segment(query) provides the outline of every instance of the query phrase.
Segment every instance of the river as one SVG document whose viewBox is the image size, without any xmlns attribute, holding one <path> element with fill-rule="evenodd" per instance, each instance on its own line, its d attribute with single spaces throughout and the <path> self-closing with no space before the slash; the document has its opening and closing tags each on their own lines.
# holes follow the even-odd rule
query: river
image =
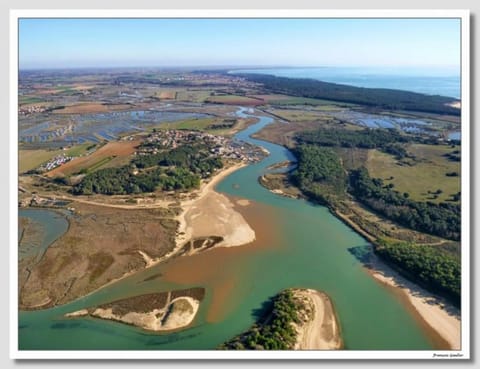
<svg viewBox="0 0 480 369">
<path fill-rule="evenodd" d="M 272 122 L 271 118 L 259 115 L 259 122 L 237 134 L 236 138 L 262 146 L 270 152 L 269 156 L 260 162 L 243 168 L 230 175 L 217 186 L 218 191 L 226 194 L 233 200 L 240 198 L 252 200 L 249 206 L 238 208 L 256 232 L 257 240 L 250 245 L 231 248 L 218 248 L 194 256 L 182 257 L 137 273 L 67 305 L 44 310 L 19 313 L 19 350 L 55 349 L 146 350 L 213 349 L 226 340 L 247 329 L 261 313 L 266 301 L 284 288 L 295 287 L 315 288 L 324 291 L 331 297 L 337 313 L 346 350 L 426 350 L 434 348 L 429 336 L 399 296 L 373 279 L 365 270 L 360 258 L 371 251 L 371 245 L 336 218 L 325 208 L 305 201 L 282 197 L 271 193 L 260 185 L 257 179 L 272 164 L 293 158 L 291 153 L 281 146 L 248 137 Z M 145 293 L 204 285 L 206 296 L 192 327 L 183 331 L 167 334 L 154 334 L 119 323 L 88 318 L 65 319 L 63 314 L 116 299 Z M 246 110 L 240 109 L 237 114 L 244 115 Z M 160 274 L 157 279 L 148 278 Z"/>
</svg>

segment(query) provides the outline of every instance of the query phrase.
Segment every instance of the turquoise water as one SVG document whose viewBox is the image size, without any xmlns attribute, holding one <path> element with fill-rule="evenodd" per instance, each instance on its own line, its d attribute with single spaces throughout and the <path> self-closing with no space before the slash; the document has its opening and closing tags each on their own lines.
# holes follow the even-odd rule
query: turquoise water
<svg viewBox="0 0 480 369">
<path fill-rule="evenodd" d="M 36 238 L 35 237 L 34 242 L 24 242 L 22 246 L 19 250 L 19 258 L 21 259 L 25 257 L 35 257 L 39 261 L 48 247 L 51 244 L 64 233 L 68 230 L 68 222 L 65 217 L 61 212 L 55 212 L 50 210 L 40 209 L 19 209 L 19 216 L 22 217 L 28 218 L 37 225 L 40 231 Z M 19 234 L 21 231 L 19 228 Z"/>
<path fill-rule="evenodd" d="M 416 68 L 356 67 L 323 67 L 319 68 L 276 68 L 254 69 L 246 69 L 231 71 L 234 73 L 252 73 L 269 74 L 281 77 L 300 78 L 310 78 L 332 83 L 342 84 L 360 87 L 375 88 L 384 88 L 411 91 L 431 95 L 439 95 L 456 98 L 460 98 L 460 68 Z"/>
<path fill-rule="evenodd" d="M 319 289 L 330 295 L 337 312 L 346 349 L 365 350 L 410 349 L 432 349 L 432 343 L 397 296 L 374 280 L 364 269 L 360 260 L 361 255 L 370 252 L 370 244 L 329 213 L 328 209 L 307 202 L 274 195 L 259 185 L 257 179 L 271 164 L 293 158 L 291 154 L 280 146 L 248 138 L 249 134 L 255 132 L 271 122 L 271 118 L 261 117 L 259 122 L 238 134 L 237 138 L 263 145 L 271 155 L 261 162 L 241 169 L 229 176 L 217 186 L 217 191 L 255 201 L 250 211 L 255 213 L 258 241 L 253 245 L 230 248 L 219 248 L 197 255 L 179 258 L 143 271 L 69 304 L 44 311 L 20 312 L 19 346 L 21 350 L 50 349 L 65 349 L 142 350 L 213 349 L 226 340 L 248 328 L 255 320 L 265 302 L 284 288 L 303 287 Z M 173 334 L 153 334 L 122 324 L 89 318 L 65 319 L 62 314 L 101 303 L 137 294 L 203 285 L 206 289 L 206 297 L 191 328 Z M 175 277 L 175 270 L 188 271 L 189 277 Z M 222 308 L 210 317 L 219 300 Z M 145 281 L 148 277 L 160 273 L 161 278 Z M 258 220 L 264 220 L 265 229 L 259 229 Z M 267 226 L 273 235 L 266 237 L 260 235 L 267 232 Z"/>
</svg>

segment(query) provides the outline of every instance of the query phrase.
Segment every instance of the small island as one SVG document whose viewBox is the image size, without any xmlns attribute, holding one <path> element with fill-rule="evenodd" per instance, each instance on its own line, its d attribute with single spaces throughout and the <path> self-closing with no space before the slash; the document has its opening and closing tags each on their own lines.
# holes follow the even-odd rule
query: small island
<svg viewBox="0 0 480 369">
<path fill-rule="evenodd" d="M 85 309 L 66 314 L 66 317 L 71 318 L 89 316 L 102 319 L 112 320 L 131 325 L 147 330 L 156 332 L 177 330 L 189 326 L 193 321 L 198 311 L 200 304 L 204 297 L 205 293 L 205 288 L 194 288 L 190 289 L 140 295 Z"/>
<path fill-rule="evenodd" d="M 334 350 L 343 348 L 343 343 L 333 306 L 331 300 L 325 293 L 310 289 L 287 289 L 276 295 L 272 300 L 272 304 L 261 321 L 253 325 L 250 329 L 221 345 L 220 349 L 242 350 L 246 349 L 255 350 Z"/>
</svg>

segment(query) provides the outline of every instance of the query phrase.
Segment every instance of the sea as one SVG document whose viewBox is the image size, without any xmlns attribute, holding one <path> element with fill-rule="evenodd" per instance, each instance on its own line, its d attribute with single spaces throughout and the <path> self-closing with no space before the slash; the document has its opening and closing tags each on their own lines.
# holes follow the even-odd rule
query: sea
<svg viewBox="0 0 480 369">
<path fill-rule="evenodd" d="M 233 74 L 238 73 L 249 73 L 268 74 L 281 77 L 298 78 L 310 78 L 332 83 L 349 85 L 358 87 L 375 88 L 383 88 L 410 91 L 430 95 L 440 95 L 460 99 L 461 93 L 461 87 L 460 68 L 448 67 L 398 67 L 400 68 L 386 67 L 310 67 L 306 68 L 285 67 L 279 68 L 238 69 L 228 72 Z"/>
</svg>

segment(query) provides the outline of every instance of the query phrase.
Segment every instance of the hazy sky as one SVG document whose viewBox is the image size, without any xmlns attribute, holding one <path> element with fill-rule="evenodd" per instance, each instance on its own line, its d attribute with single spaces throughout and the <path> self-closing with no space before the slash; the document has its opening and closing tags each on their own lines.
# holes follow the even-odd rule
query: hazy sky
<svg viewBox="0 0 480 369">
<path fill-rule="evenodd" d="M 223 66 L 227 65 L 262 66 L 449 66 L 459 67 L 460 63 L 460 19 L 455 19 L 20 19 L 19 24 L 19 68 L 42 68 L 150 66 Z"/>
</svg>

